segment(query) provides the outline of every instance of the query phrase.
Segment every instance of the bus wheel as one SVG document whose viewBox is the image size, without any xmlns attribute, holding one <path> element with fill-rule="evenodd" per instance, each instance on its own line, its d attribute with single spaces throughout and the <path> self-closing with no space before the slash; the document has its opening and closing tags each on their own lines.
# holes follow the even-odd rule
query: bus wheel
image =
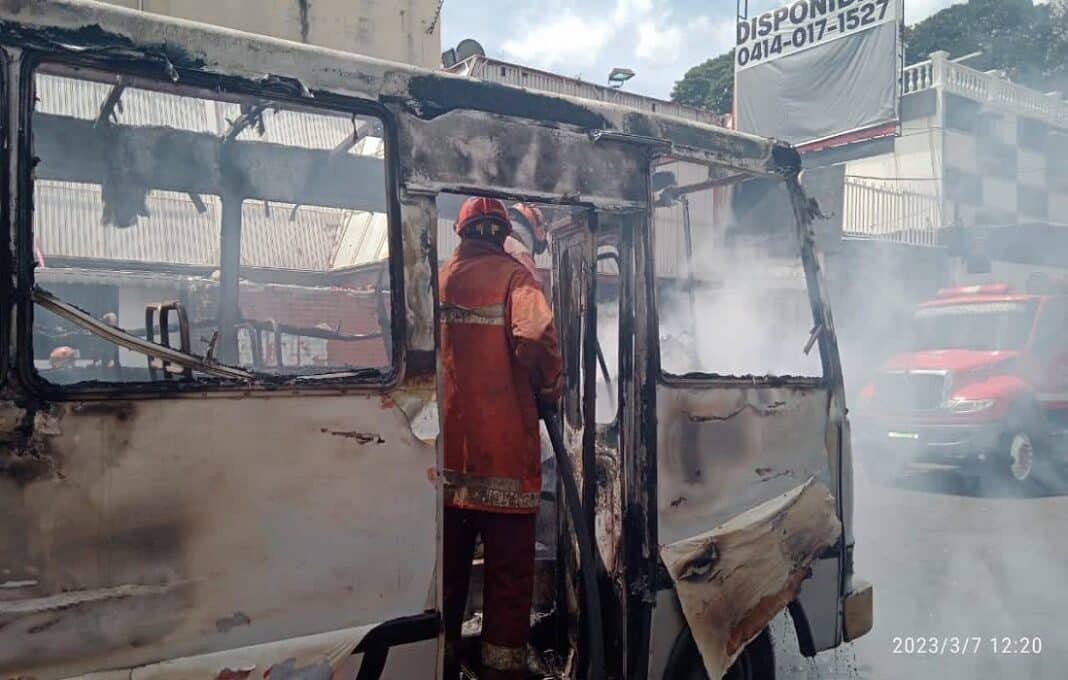
<svg viewBox="0 0 1068 680">
<path fill-rule="evenodd" d="M 775 668 L 772 644 L 769 631 L 765 628 L 754 640 L 749 643 L 724 676 L 724 680 L 774 680 Z M 664 675 L 664 680 L 709 680 L 703 662 L 688 626 L 680 633 L 673 646 Z"/>
</svg>

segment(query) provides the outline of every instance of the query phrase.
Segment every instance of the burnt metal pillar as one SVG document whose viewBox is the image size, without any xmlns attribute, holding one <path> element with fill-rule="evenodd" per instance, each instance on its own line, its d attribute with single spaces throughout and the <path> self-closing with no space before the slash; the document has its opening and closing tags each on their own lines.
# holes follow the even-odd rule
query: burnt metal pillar
<svg viewBox="0 0 1068 680">
<path fill-rule="evenodd" d="M 651 229 L 652 215 L 650 210 L 626 215 L 621 229 L 620 255 L 624 268 L 622 273 L 622 310 L 620 324 L 620 378 L 622 389 L 620 450 L 622 455 L 624 482 L 623 497 L 624 557 L 627 577 L 626 628 L 626 678 L 645 680 L 648 676 L 652 611 L 656 598 L 659 557 L 657 529 L 656 388 L 659 372 L 658 331 L 655 313 L 656 282 L 653 267 L 654 260 Z"/>
<path fill-rule="evenodd" d="M 220 363 L 233 365 L 239 362 L 237 335 L 237 326 L 241 319 L 239 300 L 242 200 L 240 196 L 232 192 L 224 192 L 221 196 L 220 266 L 218 307 L 219 340 L 217 353 Z"/>
</svg>

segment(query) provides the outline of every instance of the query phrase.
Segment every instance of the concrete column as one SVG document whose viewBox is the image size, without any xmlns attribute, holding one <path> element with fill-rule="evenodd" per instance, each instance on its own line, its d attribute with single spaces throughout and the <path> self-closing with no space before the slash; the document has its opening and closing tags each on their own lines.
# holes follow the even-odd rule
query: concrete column
<svg viewBox="0 0 1068 680">
<path fill-rule="evenodd" d="M 929 56 L 932 62 L 932 75 L 933 87 L 943 87 L 946 67 L 950 56 L 949 52 L 943 50 L 930 53 Z"/>
<path fill-rule="evenodd" d="M 936 112 L 933 129 L 929 133 L 931 137 L 931 157 L 932 177 L 940 178 L 934 183 L 937 194 L 939 214 L 939 227 L 946 226 L 946 215 L 950 205 L 945 201 L 943 179 L 946 137 L 944 133 L 946 116 L 945 111 L 945 95 L 946 71 L 949 61 L 949 52 L 941 50 L 929 54 L 932 64 L 932 83 L 936 93 Z"/>
</svg>

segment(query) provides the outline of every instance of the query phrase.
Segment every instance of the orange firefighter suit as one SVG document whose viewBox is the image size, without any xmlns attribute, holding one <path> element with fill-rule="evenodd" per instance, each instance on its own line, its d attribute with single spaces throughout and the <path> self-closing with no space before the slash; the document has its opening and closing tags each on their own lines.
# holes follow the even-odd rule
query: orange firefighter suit
<svg viewBox="0 0 1068 680">
<path fill-rule="evenodd" d="M 445 506 L 443 583 L 447 678 L 455 679 L 458 645 L 476 539 L 481 535 L 485 559 L 481 678 L 524 678 L 534 571 L 534 531 L 541 486 L 538 400 L 556 403 L 562 390 L 562 366 L 551 310 L 531 272 L 504 251 L 504 240 L 511 228 L 504 206 L 493 199 L 476 198 L 466 201 L 455 226 L 463 240 L 439 275 Z"/>
<path fill-rule="evenodd" d="M 498 246 L 474 240 L 463 242 L 440 275 L 446 504 L 454 507 L 510 513 L 534 513 L 538 509 L 540 488 L 540 443 L 537 395 L 549 402 L 556 402 L 562 388 L 561 362 L 551 311 L 540 287 L 528 270 Z"/>
</svg>

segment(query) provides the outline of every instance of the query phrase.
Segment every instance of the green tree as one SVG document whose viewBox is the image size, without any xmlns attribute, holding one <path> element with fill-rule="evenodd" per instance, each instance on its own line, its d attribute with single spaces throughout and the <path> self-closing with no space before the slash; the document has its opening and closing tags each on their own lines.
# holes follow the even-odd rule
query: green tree
<svg viewBox="0 0 1068 680">
<path fill-rule="evenodd" d="M 1036 5 L 1030 0 L 971 0 L 967 3 L 952 6 L 907 29 L 905 36 L 907 64 L 925 60 L 932 51 L 945 50 L 955 58 L 981 50 L 981 55 L 969 61 L 967 65 L 980 70 L 1002 69 L 1016 82 L 1042 88 L 1052 72 L 1048 59 L 1051 46 L 1056 42 L 1052 33 L 1049 8 L 1043 5 Z"/>
<path fill-rule="evenodd" d="M 1049 5 L 1051 39 L 1046 58 L 1046 62 L 1049 66 L 1050 85 L 1060 91 L 1068 93 L 1068 0 L 1052 0 Z"/>
<path fill-rule="evenodd" d="M 682 79 L 676 82 L 671 94 L 672 101 L 696 107 L 708 109 L 716 113 L 723 114 L 730 113 L 732 109 L 734 80 L 734 52 L 732 48 L 729 52 L 708 60 L 688 70 Z"/>
</svg>

